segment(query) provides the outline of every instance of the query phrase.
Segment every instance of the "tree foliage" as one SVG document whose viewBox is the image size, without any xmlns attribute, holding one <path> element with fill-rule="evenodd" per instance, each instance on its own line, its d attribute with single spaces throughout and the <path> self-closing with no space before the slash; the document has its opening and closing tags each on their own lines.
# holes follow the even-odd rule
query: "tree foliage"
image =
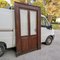
<svg viewBox="0 0 60 60">
<path fill-rule="evenodd" d="M 43 15 L 47 15 L 47 10 L 46 12 L 45 7 L 43 3 L 43 0 L 39 0 L 36 2 L 32 3 L 32 5 L 39 6 L 41 8 L 41 12 Z M 12 6 L 14 6 L 14 2 L 16 1 L 17 2 L 21 2 L 26 3 L 26 1 L 28 2 L 27 3 L 31 1 L 29 0 L 15 0 L 11 0 Z"/>
<path fill-rule="evenodd" d="M 8 2 L 7 2 L 4 0 L 0 0 L 0 8 L 4 8 L 8 6 L 9 6 Z"/>
<path fill-rule="evenodd" d="M 14 7 L 14 2 L 20 2 L 25 3 L 25 0 L 11 0 L 12 7 L 13 5 Z"/>
<path fill-rule="evenodd" d="M 49 15 L 52 15 L 57 17 L 60 16 L 60 0 L 52 0 L 45 5 L 47 6 L 45 6 Z"/>
<path fill-rule="evenodd" d="M 41 1 L 37 2 L 34 2 L 33 5 L 38 6 L 41 8 L 41 13 L 46 16 L 47 15 L 47 11 L 46 11 L 44 6 L 43 3 L 44 2 L 39 2 Z"/>
</svg>

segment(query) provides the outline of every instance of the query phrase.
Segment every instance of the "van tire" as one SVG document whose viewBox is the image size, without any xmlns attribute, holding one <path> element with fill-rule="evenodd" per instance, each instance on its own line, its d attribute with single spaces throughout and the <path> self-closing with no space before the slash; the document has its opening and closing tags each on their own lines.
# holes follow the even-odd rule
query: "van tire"
<svg viewBox="0 0 60 60">
<path fill-rule="evenodd" d="M 5 47 L 3 43 L 1 43 L 0 46 L 0 57 L 4 55 L 3 54 L 5 53 Z"/>
<path fill-rule="evenodd" d="M 53 38 L 50 36 L 46 39 L 45 43 L 46 45 L 50 45 L 52 42 Z"/>
</svg>

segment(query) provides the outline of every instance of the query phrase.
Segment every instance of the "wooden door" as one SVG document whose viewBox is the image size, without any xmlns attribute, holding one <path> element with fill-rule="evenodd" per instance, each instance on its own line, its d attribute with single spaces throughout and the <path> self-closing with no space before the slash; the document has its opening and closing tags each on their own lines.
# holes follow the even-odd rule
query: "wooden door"
<svg viewBox="0 0 60 60">
<path fill-rule="evenodd" d="M 17 56 L 19 53 L 19 55 L 24 53 L 38 49 L 42 48 L 41 47 L 41 36 L 40 33 L 41 35 L 41 30 L 40 19 L 41 15 L 40 17 L 40 8 L 38 7 L 33 6 L 26 4 L 16 3 L 15 1 L 15 18 L 16 32 L 16 48 Z"/>
</svg>

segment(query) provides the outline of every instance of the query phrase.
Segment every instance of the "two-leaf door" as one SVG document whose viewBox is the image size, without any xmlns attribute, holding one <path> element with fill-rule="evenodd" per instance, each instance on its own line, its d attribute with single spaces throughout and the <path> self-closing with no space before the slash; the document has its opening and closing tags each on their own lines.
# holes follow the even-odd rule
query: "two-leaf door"
<svg viewBox="0 0 60 60">
<path fill-rule="evenodd" d="M 15 19 L 16 27 L 16 48 L 17 54 L 21 54 L 31 51 L 36 50 L 40 48 L 41 48 L 41 37 L 40 33 L 41 35 L 41 31 L 40 26 L 41 28 L 40 24 L 40 20 L 38 16 L 40 16 L 39 12 L 40 14 L 39 10 L 41 10 L 37 7 L 35 7 L 28 5 L 23 4 L 15 3 L 15 17 L 16 21 Z"/>
</svg>

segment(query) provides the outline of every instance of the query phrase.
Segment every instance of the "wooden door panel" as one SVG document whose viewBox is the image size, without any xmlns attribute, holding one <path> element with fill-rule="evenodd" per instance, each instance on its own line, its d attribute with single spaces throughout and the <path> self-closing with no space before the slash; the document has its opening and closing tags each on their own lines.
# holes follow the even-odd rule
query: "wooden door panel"
<svg viewBox="0 0 60 60">
<path fill-rule="evenodd" d="M 28 43 L 29 43 L 29 50 L 33 50 L 37 49 L 37 37 L 35 36 L 30 36 Z"/>
<path fill-rule="evenodd" d="M 22 43 L 21 41 L 22 51 L 23 53 L 27 52 L 29 48 L 28 43 L 28 37 L 22 37 L 21 39 Z"/>
</svg>

